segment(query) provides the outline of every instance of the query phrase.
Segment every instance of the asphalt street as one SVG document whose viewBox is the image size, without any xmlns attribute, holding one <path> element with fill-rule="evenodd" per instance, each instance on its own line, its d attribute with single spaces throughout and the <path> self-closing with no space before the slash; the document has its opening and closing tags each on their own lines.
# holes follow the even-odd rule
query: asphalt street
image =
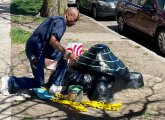
<svg viewBox="0 0 165 120">
<path fill-rule="evenodd" d="M 131 41 L 136 43 L 142 46 L 150 51 L 154 52 L 159 57 L 163 57 L 164 61 L 165 59 L 165 57 L 162 56 L 160 52 L 156 49 L 156 46 L 154 42 L 154 39 L 144 34 L 139 32 L 139 31 L 131 29 L 131 28 L 122 35 L 119 33 L 118 32 L 117 23 L 114 17 L 110 17 L 112 18 L 102 18 L 96 21 L 101 24 L 105 27 L 106 27 L 112 31 L 113 33 L 119 37 L 125 37 L 127 39 L 131 40 Z"/>
</svg>

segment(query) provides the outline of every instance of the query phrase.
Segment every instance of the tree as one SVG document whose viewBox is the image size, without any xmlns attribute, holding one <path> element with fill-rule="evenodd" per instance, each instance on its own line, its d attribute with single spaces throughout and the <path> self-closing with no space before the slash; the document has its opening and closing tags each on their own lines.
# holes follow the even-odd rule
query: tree
<svg viewBox="0 0 165 120">
<path fill-rule="evenodd" d="M 65 11 L 67 8 L 67 0 L 43 0 L 43 3 L 40 10 L 39 11 L 41 17 L 46 17 L 56 15 L 63 15 Z"/>
</svg>

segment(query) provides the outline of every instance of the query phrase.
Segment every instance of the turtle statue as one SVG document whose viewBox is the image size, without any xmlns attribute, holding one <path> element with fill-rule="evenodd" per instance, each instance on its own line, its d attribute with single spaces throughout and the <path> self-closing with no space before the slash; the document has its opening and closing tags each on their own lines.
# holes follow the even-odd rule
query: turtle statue
<svg viewBox="0 0 165 120">
<path fill-rule="evenodd" d="M 129 72 L 128 68 L 127 68 L 121 60 L 113 54 L 109 47 L 104 44 L 96 44 L 91 47 L 85 52 L 81 55 L 79 57 L 77 61 L 73 61 L 70 63 L 65 76 L 64 79 L 64 84 L 67 86 L 74 84 L 77 84 L 82 86 L 85 92 L 90 100 L 98 100 L 98 101 L 102 100 L 106 102 L 110 101 L 113 96 L 114 92 L 115 92 L 121 88 L 138 88 L 144 85 L 142 76 L 140 73 L 136 72 Z"/>
</svg>

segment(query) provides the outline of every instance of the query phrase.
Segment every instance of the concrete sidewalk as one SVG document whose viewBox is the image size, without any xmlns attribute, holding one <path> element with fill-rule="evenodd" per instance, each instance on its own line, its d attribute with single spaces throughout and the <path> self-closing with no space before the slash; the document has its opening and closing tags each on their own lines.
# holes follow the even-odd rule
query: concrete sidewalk
<svg viewBox="0 0 165 120">
<path fill-rule="evenodd" d="M 0 77 L 4 76 L 2 75 L 10 74 L 11 66 L 11 39 L 9 34 L 10 32 L 11 23 L 10 22 L 10 0 L 0 0 L 0 26 L 1 30 L 0 35 L 1 36 L 0 43 Z M 121 45 L 126 42 L 124 41 L 126 40 L 132 44 L 136 45 L 136 43 L 135 43 L 123 36 L 117 35 L 114 32 L 110 31 L 107 33 L 65 33 L 63 37 L 63 39 L 70 39 L 84 41 L 117 41 L 114 43 L 118 43 L 118 41 L 123 41 L 123 43 Z M 4 120 L 11 119 L 11 102 L 6 102 L 6 98 L 2 98 L 2 96 L 0 96 L 0 120 L 2 119 Z M 140 58 L 134 60 L 136 61 L 133 61 L 139 65 L 144 64 L 144 62 L 140 62 L 138 61 L 152 60 L 156 61 L 155 57 L 158 56 L 154 53 L 151 53 L 155 55 L 142 60 L 141 58 L 143 57 L 144 58 L 143 53 Z M 151 83 L 151 78 L 154 80 L 157 76 L 151 73 L 146 74 L 146 72 L 144 69 L 144 79 L 150 81 Z M 43 113 L 45 115 L 48 110 L 49 112 L 48 115 L 50 115 L 49 119 L 50 118 L 51 120 L 51 114 L 49 113 L 52 113 L 57 114 L 53 116 L 66 116 L 67 118 L 66 114 L 62 114 L 60 110 L 59 109 L 60 113 L 59 114 L 53 111 L 57 109 L 56 108 L 54 109 L 51 108 L 52 111 L 49 111 L 50 109 L 49 109 Z M 90 116 L 98 116 L 98 113 L 94 113 L 92 110 L 91 114 L 93 114 Z M 152 64 L 157 63 L 156 65 L 160 64 L 161 63 L 154 62 L 152 61 L 151 65 L 149 64 L 145 64 L 149 66 L 150 65 L 151 66 Z M 30 110 L 31 111 L 37 110 L 33 107 L 28 109 Z M 147 49 L 141 46 L 142 49 L 146 51 L 147 51 Z M 15 107 L 16 111 L 18 111 L 17 106 L 12 106 Z M 146 90 L 147 92 L 147 88 L 145 87 L 144 91 L 140 90 L 143 92 Z M 99 115 L 103 114 L 104 115 L 105 113 L 98 112 L 100 113 Z M 18 112 L 18 114 L 23 115 L 21 112 Z M 25 110 L 24 106 L 22 105 L 23 110 Z M 136 47 L 131 47 L 130 50 L 134 48 Z M 137 53 L 140 52 L 138 48 Z M 121 48 L 117 48 L 122 50 L 122 45 Z M 128 61 L 130 65 L 132 63 Z M 29 103 L 26 101 L 28 106 Z M 135 67 L 134 69 L 139 69 Z M 162 72 L 164 71 L 162 67 Z M 149 96 L 147 93 L 145 94 L 148 96 Z M 83 116 L 80 116 L 80 120 L 81 118 Z M 95 22 L 93 19 L 92 22 Z M 127 47 L 130 47 L 128 44 Z M 162 62 L 164 59 L 163 57 Z M 147 56 L 146 54 L 145 58 Z M 159 59 L 161 59 L 160 56 Z M 163 85 L 162 89 L 164 87 Z M 132 92 L 133 91 L 129 92 L 132 93 Z M 122 95 L 125 96 L 125 95 L 126 94 Z M 21 106 L 20 103 L 19 106 Z M 43 108 L 43 106 L 40 107 Z M 38 116 L 38 115 L 39 114 L 35 115 Z M 104 28 L 107 29 L 109 28 Z M 127 58 L 130 59 L 132 58 Z M 164 65 L 163 63 L 162 66 Z M 143 101 L 145 100 L 144 98 Z M 15 115 L 14 113 L 13 116 Z"/>
<path fill-rule="evenodd" d="M 108 33 L 65 33 L 63 37 L 63 39 L 70 39 L 84 41 L 125 41 L 126 38 L 125 37 L 121 37 L 117 36 L 114 34 L 110 32 Z"/>
<path fill-rule="evenodd" d="M 10 20 L 10 0 L 0 0 L 0 26 L 1 30 L 0 35 L 1 36 L 0 43 L 0 77 L 4 76 L 5 75 L 10 74 L 11 64 L 11 46 L 10 29 L 11 25 Z M 10 120 L 11 118 L 11 102 L 7 102 L 6 100 L 7 100 L 6 98 L 2 98 L 2 96 L 0 96 L 0 119 L 6 120 Z"/>
<path fill-rule="evenodd" d="M 10 20 L 10 4 L 9 6 L 10 0 L 6 0 L 6 2 L 0 1 L 0 26 L 1 30 L 0 35 L 1 36 L 0 43 L 1 47 L 0 45 L 0 76 L 7 74 L 9 74 L 10 70 L 11 60 L 11 45 L 10 30 L 11 25 Z"/>
</svg>

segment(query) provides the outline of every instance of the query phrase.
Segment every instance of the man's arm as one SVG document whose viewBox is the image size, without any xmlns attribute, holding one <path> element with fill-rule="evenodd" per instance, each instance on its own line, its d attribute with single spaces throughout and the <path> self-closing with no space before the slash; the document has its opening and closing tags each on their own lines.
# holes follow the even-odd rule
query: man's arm
<svg viewBox="0 0 165 120">
<path fill-rule="evenodd" d="M 62 45 L 61 47 L 61 45 L 53 35 L 52 35 L 50 39 L 50 40 L 49 44 L 54 47 L 54 48 L 58 50 L 64 55 L 65 55 L 67 51 L 66 50 Z"/>
<path fill-rule="evenodd" d="M 49 44 L 55 48 L 56 49 L 60 51 L 64 56 L 64 57 L 69 58 L 73 60 L 77 60 L 77 56 L 74 54 L 68 53 L 66 49 L 60 44 L 56 38 L 52 35 L 50 39 L 50 40 Z"/>
</svg>

